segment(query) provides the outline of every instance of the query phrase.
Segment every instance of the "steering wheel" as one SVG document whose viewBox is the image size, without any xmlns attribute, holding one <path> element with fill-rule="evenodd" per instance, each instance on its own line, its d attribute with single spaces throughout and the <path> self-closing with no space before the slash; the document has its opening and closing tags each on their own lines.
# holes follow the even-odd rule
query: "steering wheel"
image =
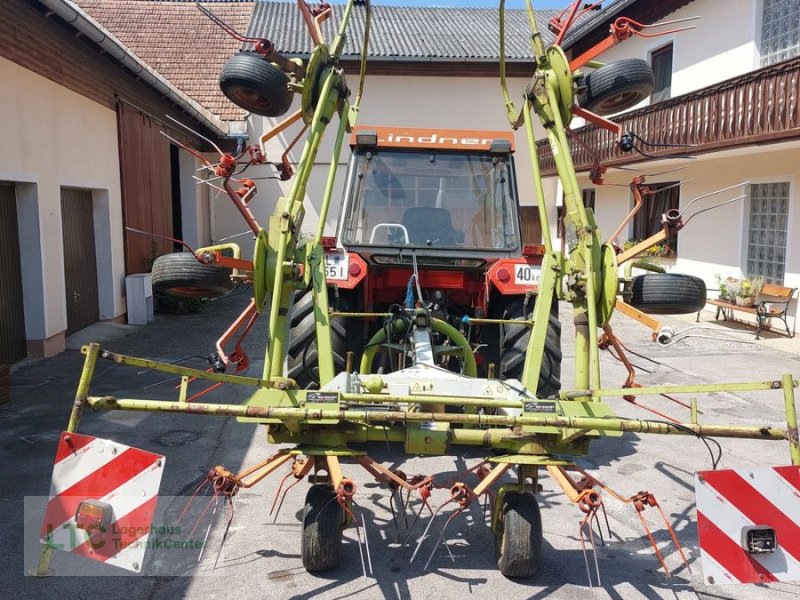
<svg viewBox="0 0 800 600">
<path fill-rule="evenodd" d="M 388 228 L 386 229 L 396 228 L 400 229 L 405 239 L 403 243 L 407 245 L 410 244 L 410 240 L 407 228 L 403 224 L 397 223 L 377 223 L 373 228 L 370 236 L 369 243 L 372 244 L 376 235 L 377 231 L 382 228 Z"/>
</svg>

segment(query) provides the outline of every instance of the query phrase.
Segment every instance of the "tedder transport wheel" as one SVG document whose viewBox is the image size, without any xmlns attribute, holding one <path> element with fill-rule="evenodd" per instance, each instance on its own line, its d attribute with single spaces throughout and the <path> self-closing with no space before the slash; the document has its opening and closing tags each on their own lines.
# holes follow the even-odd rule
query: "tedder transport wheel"
<svg viewBox="0 0 800 600">
<path fill-rule="evenodd" d="M 654 314 L 689 314 L 699 312 L 706 304 L 706 286 L 702 279 L 689 275 L 669 273 L 657 273 L 638 276 L 633 279 L 631 305 L 645 313 Z"/>
<path fill-rule="evenodd" d="M 257 115 L 269 117 L 281 116 L 287 112 L 292 102 L 292 92 L 288 87 L 289 77 L 277 67 L 255 52 L 241 52 L 232 56 L 224 65 L 219 80 L 220 88 L 228 99 L 241 108 Z"/>
<path fill-rule="evenodd" d="M 329 485 L 314 485 L 309 488 L 306 496 L 303 519 L 303 526 L 301 544 L 302 563 L 309 572 L 320 571 L 328 571 L 337 567 L 340 561 L 342 535 L 343 511 L 341 506 L 336 499 L 334 491 Z"/>
<path fill-rule="evenodd" d="M 599 115 L 607 115 L 619 112 L 632 107 L 651 95 L 654 88 L 654 78 L 652 70 L 648 62 L 640 59 L 624 59 L 599 68 L 587 75 L 585 81 L 586 90 L 579 96 L 579 105 L 583 108 Z"/>
<path fill-rule="evenodd" d="M 316 341 L 315 319 L 312 293 L 308 291 L 296 293 L 292 311 L 291 326 L 289 335 L 287 363 L 289 377 L 295 380 L 301 389 L 305 389 L 314 384 L 319 384 L 318 355 Z M 335 371 L 338 373 L 345 369 L 346 345 L 347 336 L 344 319 L 330 319 L 330 328 Z"/>
<path fill-rule="evenodd" d="M 543 398 L 551 397 L 559 392 L 561 385 L 560 380 L 562 355 L 561 350 L 561 325 L 558 319 L 558 302 L 554 297 L 549 318 L 544 351 L 537 389 L 538 395 Z M 501 348 L 499 371 L 501 379 L 521 379 L 531 333 L 530 327 L 523 325 L 504 325 L 502 329 Z M 509 303 L 503 314 L 503 319 L 510 320 L 521 320 L 525 318 L 523 314 L 524 306 L 523 298 L 518 298 Z M 533 302 L 528 307 L 530 317 L 533 310 Z"/>
<path fill-rule="evenodd" d="M 231 269 L 204 264 L 198 261 L 193 254 L 186 252 L 163 254 L 155 259 L 152 269 L 152 283 L 153 289 L 159 292 L 174 296 L 190 298 L 212 298 L 224 296 L 232 289 Z"/>
<path fill-rule="evenodd" d="M 502 533 L 495 538 L 498 568 L 504 576 L 514 578 L 524 578 L 533 576 L 538 569 L 542 540 L 542 527 L 540 511 L 536 497 L 530 493 L 508 492 L 504 495 L 501 511 L 502 519 Z"/>
</svg>

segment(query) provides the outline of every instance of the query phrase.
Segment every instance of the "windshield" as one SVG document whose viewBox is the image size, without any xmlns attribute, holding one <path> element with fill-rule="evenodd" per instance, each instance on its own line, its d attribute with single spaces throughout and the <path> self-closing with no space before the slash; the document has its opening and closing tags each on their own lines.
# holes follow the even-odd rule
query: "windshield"
<svg viewBox="0 0 800 600">
<path fill-rule="evenodd" d="M 354 157 L 350 207 L 343 223 L 341 239 L 344 244 L 407 247 L 452 247 L 462 249 L 512 250 L 518 247 L 517 218 L 509 157 L 434 151 L 373 151 L 357 153 Z"/>
</svg>

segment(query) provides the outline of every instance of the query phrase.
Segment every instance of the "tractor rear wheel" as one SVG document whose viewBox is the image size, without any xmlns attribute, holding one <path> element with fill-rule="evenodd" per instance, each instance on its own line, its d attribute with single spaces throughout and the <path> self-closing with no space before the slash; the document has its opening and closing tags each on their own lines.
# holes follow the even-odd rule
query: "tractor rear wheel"
<svg viewBox="0 0 800 600">
<path fill-rule="evenodd" d="M 163 254 L 155 259 L 152 269 L 152 286 L 155 291 L 174 296 L 189 298 L 212 298 L 224 296 L 234 287 L 231 278 L 231 269 L 205 264 L 198 261 L 192 253 L 184 252 Z"/>
<path fill-rule="evenodd" d="M 656 273 L 634 277 L 632 284 L 632 295 L 630 305 L 648 314 L 689 314 L 698 312 L 705 306 L 707 297 L 705 284 L 702 279 L 690 275 L 670 273 Z"/>
<path fill-rule="evenodd" d="M 510 578 L 525 578 L 533 576 L 537 571 L 540 559 L 542 540 L 542 527 L 540 510 L 535 496 L 529 493 L 507 492 L 504 496 L 501 510 L 502 520 L 502 533 L 495 538 L 498 568 L 503 575 Z"/>
<path fill-rule="evenodd" d="M 552 303 L 540 373 L 536 392 L 542 398 L 551 397 L 559 392 L 561 387 L 560 377 L 561 373 L 561 325 L 558 319 L 558 301 L 554 298 Z M 502 330 L 499 372 L 501 379 L 521 379 L 532 328 L 526 325 L 503 325 Z M 531 318 L 533 309 L 532 302 L 528 308 L 528 315 L 524 314 L 524 298 L 518 298 L 508 304 L 503 314 L 503 320 L 523 320 Z"/>
<path fill-rule="evenodd" d="M 330 571 L 339 565 L 340 559 L 342 539 L 343 510 L 337 499 L 330 485 L 314 485 L 309 488 L 306 497 L 303 518 L 303 526 L 301 542 L 301 551 L 303 566 L 310 572 Z"/>
<path fill-rule="evenodd" d="M 294 305 L 291 314 L 291 328 L 289 333 L 287 363 L 288 369 L 288 377 L 295 380 L 300 388 L 306 389 L 310 386 L 320 384 L 316 338 L 316 323 L 312 291 L 301 291 L 295 295 Z M 330 319 L 330 328 L 335 372 L 338 373 L 344 370 L 347 347 L 347 340 L 346 323 L 342 318 Z"/>
<path fill-rule="evenodd" d="M 220 87 L 225 96 L 240 108 L 257 115 L 268 117 L 277 117 L 286 113 L 292 104 L 292 93 L 288 86 L 290 80 L 286 74 L 262 56 L 254 52 L 241 52 L 230 57 L 223 67 L 219 80 Z"/>
<path fill-rule="evenodd" d="M 583 108 L 599 115 L 609 115 L 626 110 L 634 106 L 652 94 L 655 84 L 653 72 L 648 62 L 640 59 L 624 59 L 599 68 L 588 74 L 585 79 L 585 90 L 579 97 L 579 105 Z"/>
</svg>

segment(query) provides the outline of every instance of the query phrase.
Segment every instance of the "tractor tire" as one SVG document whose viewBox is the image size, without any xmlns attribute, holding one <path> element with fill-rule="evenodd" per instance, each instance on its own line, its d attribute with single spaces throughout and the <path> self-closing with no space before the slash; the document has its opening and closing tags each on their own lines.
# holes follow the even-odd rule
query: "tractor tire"
<svg viewBox="0 0 800 600">
<path fill-rule="evenodd" d="M 321 572 L 333 570 L 339 565 L 341 552 L 342 538 L 342 527 L 344 520 L 343 509 L 336 499 L 334 491 L 329 485 L 314 485 L 309 488 L 306 496 L 303 517 L 303 525 L 301 543 L 302 562 L 308 572 Z"/>
<path fill-rule="evenodd" d="M 188 298 L 214 298 L 224 296 L 232 289 L 234 284 L 231 278 L 231 269 L 217 266 L 204 264 L 198 261 L 193 254 L 186 252 L 179 252 L 161 255 L 155 259 L 152 269 L 152 286 L 155 291 L 173 296 Z"/>
<path fill-rule="evenodd" d="M 316 324 L 314 312 L 313 295 L 310 291 L 296 293 L 291 316 L 291 324 L 289 336 L 287 357 L 288 377 L 295 380 L 301 389 L 307 389 L 311 386 L 320 384 L 316 338 Z M 338 373 L 344 370 L 347 347 L 347 339 L 346 322 L 342 319 L 330 319 L 330 326 L 335 372 Z"/>
<path fill-rule="evenodd" d="M 277 117 L 287 113 L 292 103 L 293 95 L 288 86 L 290 80 L 287 74 L 282 71 L 262 56 L 254 52 L 241 52 L 232 56 L 224 65 L 219 80 L 220 87 L 225 96 L 240 108 L 257 115 L 268 117 Z"/>
<path fill-rule="evenodd" d="M 578 103 L 581 107 L 602 116 L 617 113 L 631 108 L 652 94 L 655 84 L 653 72 L 648 62 L 640 59 L 624 59 L 599 68 L 588 74 L 585 79 L 585 91 L 579 95 Z"/>
<path fill-rule="evenodd" d="M 630 305 L 648 314 L 689 314 L 699 312 L 706 304 L 706 286 L 702 279 L 689 275 L 669 273 L 657 273 L 638 276 L 633 279 Z"/>
<path fill-rule="evenodd" d="M 560 379 L 562 354 L 561 349 L 561 325 L 558 319 L 558 302 L 554 297 L 549 320 L 543 358 L 537 386 L 537 394 L 543 398 L 552 397 L 560 391 L 561 385 Z M 531 328 L 525 325 L 503 325 L 502 330 L 499 372 L 501 379 L 521 379 L 531 333 Z M 503 320 L 524 320 L 524 302 L 521 297 L 510 302 L 504 310 Z M 532 303 L 529 307 L 529 319 L 533 309 Z"/>
<path fill-rule="evenodd" d="M 507 492 L 504 496 L 501 510 L 502 518 L 502 533 L 495 538 L 498 569 L 507 578 L 527 578 L 533 576 L 539 568 L 542 540 L 542 526 L 540 510 L 535 496 L 529 493 Z"/>
</svg>

